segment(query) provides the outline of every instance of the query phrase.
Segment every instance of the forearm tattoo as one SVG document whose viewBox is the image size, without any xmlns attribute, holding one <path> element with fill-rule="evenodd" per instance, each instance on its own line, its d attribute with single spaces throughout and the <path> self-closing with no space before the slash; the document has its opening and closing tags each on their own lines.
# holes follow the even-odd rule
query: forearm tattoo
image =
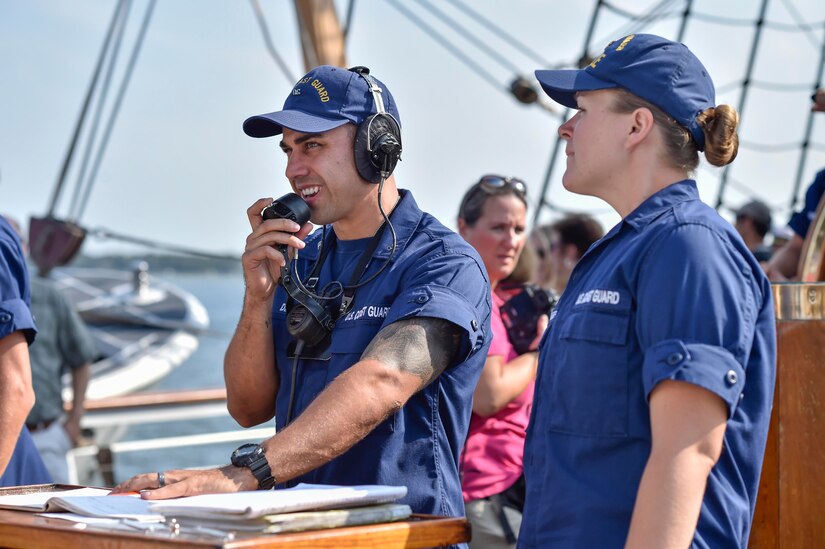
<svg viewBox="0 0 825 549">
<path fill-rule="evenodd" d="M 397 321 L 383 328 L 370 343 L 362 355 L 362 359 L 375 359 L 390 367 L 415 375 L 422 380 L 422 387 L 427 385 L 448 367 L 459 349 L 461 329 L 450 321 L 434 318 L 415 318 Z"/>
</svg>

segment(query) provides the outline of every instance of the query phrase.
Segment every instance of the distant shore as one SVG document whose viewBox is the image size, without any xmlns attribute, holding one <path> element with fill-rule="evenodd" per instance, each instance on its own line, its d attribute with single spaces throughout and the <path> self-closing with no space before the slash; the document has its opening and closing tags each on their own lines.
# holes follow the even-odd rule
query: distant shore
<svg viewBox="0 0 825 549">
<path fill-rule="evenodd" d="M 235 261 L 212 259 L 164 254 L 113 254 L 97 256 L 90 256 L 81 254 L 67 266 L 72 267 L 95 268 L 104 268 L 120 270 L 132 270 L 141 261 L 146 261 L 149 265 L 150 272 L 162 273 L 167 272 L 199 274 L 222 274 L 237 273 L 241 271 L 240 257 Z"/>
</svg>

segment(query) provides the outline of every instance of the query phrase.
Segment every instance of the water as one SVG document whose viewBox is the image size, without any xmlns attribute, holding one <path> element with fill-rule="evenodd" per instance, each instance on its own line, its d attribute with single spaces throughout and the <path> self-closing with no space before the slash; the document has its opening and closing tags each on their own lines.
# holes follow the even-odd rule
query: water
<svg viewBox="0 0 825 549">
<path fill-rule="evenodd" d="M 200 338 L 198 349 L 185 362 L 156 384 L 147 388 L 146 392 L 184 390 L 224 387 L 223 368 L 223 356 L 240 315 L 243 296 L 243 279 L 240 273 L 226 274 L 159 274 L 157 276 L 189 292 L 201 301 L 210 315 L 210 333 Z M 233 442 L 226 444 L 217 444 L 188 448 L 174 448 L 151 451 L 122 453 L 115 456 L 115 480 L 119 482 L 137 473 L 188 467 L 203 467 L 227 464 L 232 451 L 239 443 Z M 228 415 L 223 417 L 131 426 L 122 440 L 136 440 L 172 436 L 212 433 L 239 429 L 238 424 Z M 263 426 L 273 426 L 271 422 Z"/>
</svg>

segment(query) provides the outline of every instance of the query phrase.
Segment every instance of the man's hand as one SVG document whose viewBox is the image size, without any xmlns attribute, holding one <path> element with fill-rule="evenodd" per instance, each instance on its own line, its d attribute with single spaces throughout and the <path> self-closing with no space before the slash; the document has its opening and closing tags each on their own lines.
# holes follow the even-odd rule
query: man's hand
<svg viewBox="0 0 825 549">
<path fill-rule="evenodd" d="M 63 427 L 69 439 L 75 448 L 77 446 L 81 438 L 80 418 L 78 417 L 75 418 L 71 416 L 64 422 Z"/>
<path fill-rule="evenodd" d="M 166 499 L 210 493 L 220 493 L 257 490 L 258 486 L 257 481 L 249 469 L 227 465 L 220 468 L 205 470 L 172 470 L 164 472 L 165 487 L 159 487 L 160 477 L 159 473 L 147 473 L 137 475 L 115 487 L 111 493 L 115 495 L 130 492 L 140 492 L 141 498 L 149 500 Z"/>
<path fill-rule="evenodd" d="M 257 299 L 267 299 L 271 297 L 280 278 L 280 270 L 286 263 L 286 258 L 275 246 L 284 245 L 301 250 L 305 245 L 303 240 L 311 231 L 313 226 L 310 222 L 301 227 L 289 219 L 274 219 L 264 220 L 261 213 L 264 208 L 272 203 L 272 198 L 263 198 L 255 202 L 246 212 L 252 231 L 247 238 L 245 250 L 242 256 L 242 262 L 247 292 Z"/>
</svg>

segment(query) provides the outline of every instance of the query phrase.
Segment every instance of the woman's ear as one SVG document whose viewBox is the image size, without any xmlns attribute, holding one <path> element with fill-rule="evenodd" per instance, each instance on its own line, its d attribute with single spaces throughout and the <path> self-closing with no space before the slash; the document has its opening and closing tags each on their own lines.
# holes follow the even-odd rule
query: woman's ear
<svg viewBox="0 0 825 549">
<path fill-rule="evenodd" d="M 632 112 L 631 123 L 628 133 L 628 144 L 633 147 L 644 141 L 652 131 L 655 123 L 652 112 L 647 108 L 641 107 Z"/>
<path fill-rule="evenodd" d="M 465 237 L 465 233 L 467 228 L 467 225 L 463 218 L 459 217 L 457 220 L 458 228 L 459 235 L 463 238 Z"/>
</svg>

